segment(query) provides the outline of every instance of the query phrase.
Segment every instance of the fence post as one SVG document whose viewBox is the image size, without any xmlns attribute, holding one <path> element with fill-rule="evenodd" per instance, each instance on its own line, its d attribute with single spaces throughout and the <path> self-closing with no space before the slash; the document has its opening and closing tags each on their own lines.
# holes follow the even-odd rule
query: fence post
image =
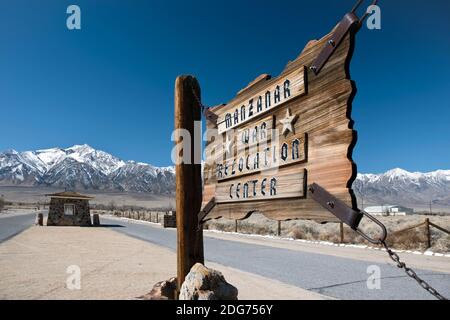
<svg viewBox="0 0 450 320">
<path fill-rule="evenodd" d="M 425 221 L 426 232 L 427 242 L 427 249 L 431 248 L 432 244 L 431 246 L 431 238 L 430 225 L 430 221 L 428 217 Z"/>
<path fill-rule="evenodd" d="M 238 220 L 235 220 L 235 233 L 239 232 L 238 231 Z"/>
<path fill-rule="evenodd" d="M 278 224 L 278 233 L 277 231 L 278 236 L 281 236 L 281 222 L 279 219 Z"/>
<path fill-rule="evenodd" d="M 344 243 L 344 226 L 342 222 L 340 222 L 340 242 L 341 244 Z"/>
</svg>

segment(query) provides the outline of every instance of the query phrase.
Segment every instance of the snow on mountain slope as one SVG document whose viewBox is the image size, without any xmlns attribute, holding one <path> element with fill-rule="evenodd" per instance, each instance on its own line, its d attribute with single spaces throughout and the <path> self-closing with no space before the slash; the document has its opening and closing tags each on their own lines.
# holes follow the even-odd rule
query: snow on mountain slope
<svg viewBox="0 0 450 320">
<path fill-rule="evenodd" d="M 103 151 L 96 150 L 87 145 L 77 145 L 72 147 L 65 150 L 68 157 L 73 159 L 79 162 L 88 164 L 97 170 L 101 172 L 106 175 L 108 175 L 125 165 L 125 162 Z"/>
<path fill-rule="evenodd" d="M 444 206 L 450 206 L 450 170 L 440 170 L 428 173 L 410 172 L 400 169 L 394 169 L 382 174 L 358 174 L 357 178 L 353 184 L 353 188 L 357 197 L 367 203 L 378 204 L 392 204 L 407 205 L 411 206 L 416 205 L 427 205 L 431 203 Z"/>
<path fill-rule="evenodd" d="M 171 194 L 174 189 L 174 167 L 158 168 L 147 164 L 130 161 L 126 162 L 103 151 L 94 149 L 88 145 L 76 145 L 67 149 L 55 148 L 33 151 L 18 152 L 11 150 L 0 153 L 0 185 L 47 186 L 52 186 L 61 188 L 129 191 L 142 192 L 151 192 L 157 194 Z"/>
<path fill-rule="evenodd" d="M 21 152 L 10 150 L 0 153 L 0 185 L 43 186 L 51 186 L 62 188 L 93 190 L 111 190 L 137 192 L 147 192 L 155 194 L 172 194 L 175 189 L 175 172 L 174 167 L 157 168 L 149 164 L 130 161 L 126 162 L 106 152 L 95 149 L 87 145 L 76 145 L 67 149 L 55 148 L 42 150 Z M 442 170 L 426 173 L 416 172 L 412 173 L 401 169 L 394 169 L 382 174 L 359 174 L 352 187 L 359 201 L 363 199 L 365 204 L 386 204 L 413 205 L 418 204 L 425 205 L 431 202 L 444 206 L 450 206 L 450 170 Z"/>
<path fill-rule="evenodd" d="M 150 165 L 141 163 L 137 163 L 130 161 L 113 173 L 112 178 L 113 182 L 121 186 L 125 190 L 133 190 L 141 192 L 149 192 L 157 194 L 163 194 L 170 193 L 174 190 L 175 182 L 175 178 L 173 168 L 156 168 Z"/>
</svg>

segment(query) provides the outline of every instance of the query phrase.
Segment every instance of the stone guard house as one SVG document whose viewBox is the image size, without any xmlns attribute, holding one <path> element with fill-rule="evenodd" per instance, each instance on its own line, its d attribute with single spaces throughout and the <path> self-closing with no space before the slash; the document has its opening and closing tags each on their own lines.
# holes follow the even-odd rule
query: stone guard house
<svg viewBox="0 0 450 320">
<path fill-rule="evenodd" d="M 45 195 L 51 198 L 47 223 L 47 226 L 92 226 L 90 211 L 89 201 L 95 198 L 74 192 L 60 192 L 62 193 L 49 194 Z"/>
</svg>

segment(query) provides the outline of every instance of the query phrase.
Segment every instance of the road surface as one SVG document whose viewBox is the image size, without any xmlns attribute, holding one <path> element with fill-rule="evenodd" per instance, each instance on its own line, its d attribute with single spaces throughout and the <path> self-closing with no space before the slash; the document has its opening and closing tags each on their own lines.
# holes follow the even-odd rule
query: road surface
<svg viewBox="0 0 450 320">
<path fill-rule="evenodd" d="M 357 260 L 322 254 L 272 247 L 265 245 L 226 240 L 208 237 L 206 232 L 204 242 L 206 260 L 279 281 L 305 289 L 339 299 L 381 299 L 385 300 L 422 299 L 434 299 L 415 282 L 394 266 L 387 264 L 388 256 L 385 264 Z M 176 251 L 176 229 L 164 229 L 147 224 L 129 222 L 125 220 L 111 219 L 102 216 L 101 221 L 103 225 L 115 231 Z M 0 217 L 0 242 L 9 239 L 33 224 L 35 214 Z M 417 270 L 418 274 L 446 296 L 450 298 L 450 273 L 444 273 L 422 270 Z M 369 290 L 367 286 L 368 270 L 370 266 L 378 267 L 381 273 L 381 288 Z M 319 252 L 321 247 L 317 246 Z"/>
<path fill-rule="evenodd" d="M 28 228 L 34 224 L 36 215 L 33 212 L 32 214 L 20 215 L 13 215 L 9 216 L 3 215 L 0 216 L 0 243 L 9 239 Z"/>
<path fill-rule="evenodd" d="M 273 279 L 335 298 L 352 300 L 357 299 L 378 300 L 435 299 L 425 291 L 413 280 L 407 277 L 404 272 L 389 264 L 379 264 L 339 257 L 271 247 L 213 238 L 206 236 L 204 242 L 206 260 Z M 124 226 L 120 228 L 115 226 L 114 230 L 145 241 L 165 247 L 176 250 L 176 229 L 163 229 L 155 227 L 150 224 L 131 223 L 123 220 L 102 218 L 102 223 Z M 441 273 L 423 270 L 417 270 L 418 275 L 422 277 L 444 295 L 450 298 L 450 273 Z M 374 265 L 380 268 L 381 276 L 381 289 L 369 290 L 367 286 L 368 275 L 368 267 Z"/>
</svg>

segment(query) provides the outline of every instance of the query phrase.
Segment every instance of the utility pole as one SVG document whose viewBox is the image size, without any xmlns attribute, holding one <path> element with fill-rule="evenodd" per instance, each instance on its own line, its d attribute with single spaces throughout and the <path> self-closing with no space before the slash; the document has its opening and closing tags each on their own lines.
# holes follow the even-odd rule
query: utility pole
<svg viewBox="0 0 450 320">
<path fill-rule="evenodd" d="M 202 196 L 201 157 L 201 141 L 196 141 L 195 126 L 195 121 L 201 121 L 200 90 L 200 86 L 195 78 L 191 76 L 181 76 L 176 79 L 175 90 L 175 130 L 177 130 L 175 139 L 177 163 L 176 164 L 176 207 L 177 239 L 177 297 L 185 278 L 194 264 L 199 263 L 204 263 L 203 240 L 203 230 L 198 227 L 198 214 L 201 210 Z M 190 133 L 190 137 L 182 136 L 181 131 Z M 185 148 L 191 148 L 187 151 Z"/>
</svg>

